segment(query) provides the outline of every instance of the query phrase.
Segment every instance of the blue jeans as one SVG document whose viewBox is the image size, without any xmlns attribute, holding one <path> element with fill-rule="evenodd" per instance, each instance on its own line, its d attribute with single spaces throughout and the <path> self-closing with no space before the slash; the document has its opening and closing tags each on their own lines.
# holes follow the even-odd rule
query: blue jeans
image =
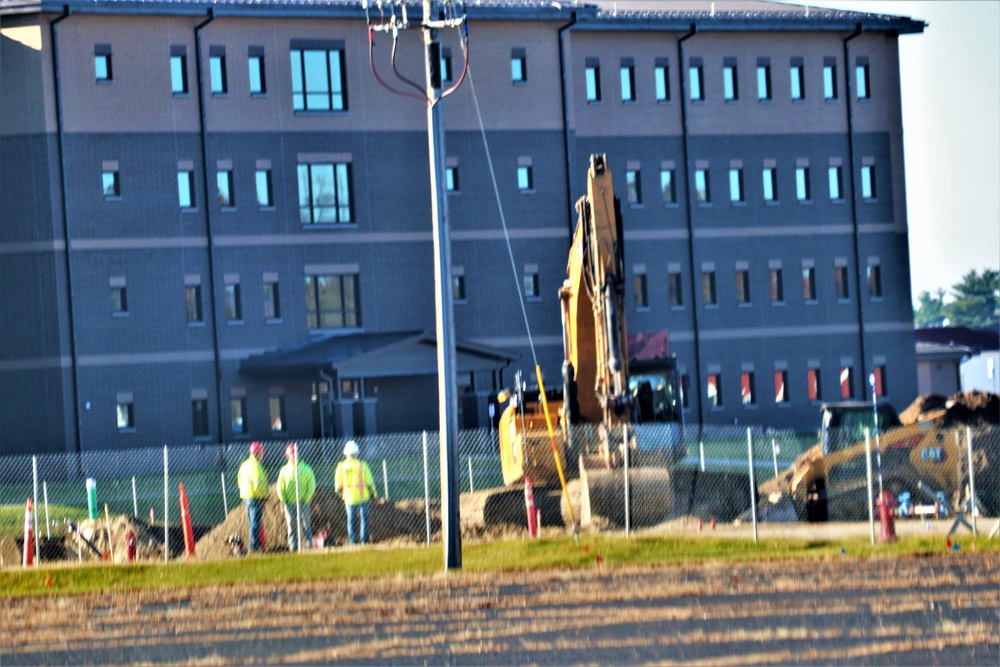
<svg viewBox="0 0 1000 667">
<path fill-rule="evenodd" d="M 370 502 L 367 501 L 356 505 L 345 505 L 346 509 L 348 539 L 350 544 L 355 544 L 358 542 L 355 524 L 355 516 L 359 517 L 361 538 L 360 542 L 366 544 L 370 542 L 368 524 L 368 512 Z"/>
<path fill-rule="evenodd" d="M 255 551 L 263 549 L 260 539 L 260 531 L 262 522 L 264 503 L 264 499 L 245 499 L 248 514 L 249 532 L 249 551 Z"/>
<path fill-rule="evenodd" d="M 284 503 L 286 523 L 288 530 L 287 534 L 288 538 L 289 551 L 298 551 L 298 532 L 296 524 L 297 511 L 294 503 Z M 311 512 L 311 504 L 302 502 L 299 506 L 299 513 L 301 518 L 303 542 L 303 548 L 310 548 L 312 543 Z"/>
</svg>

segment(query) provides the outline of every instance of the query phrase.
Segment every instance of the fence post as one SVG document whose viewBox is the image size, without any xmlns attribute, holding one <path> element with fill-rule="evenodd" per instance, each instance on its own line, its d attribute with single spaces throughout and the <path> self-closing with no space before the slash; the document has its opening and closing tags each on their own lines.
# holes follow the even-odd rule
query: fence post
<svg viewBox="0 0 1000 667">
<path fill-rule="evenodd" d="M 871 539 L 871 545 L 875 544 L 874 512 L 873 493 L 873 483 L 870 430 L 866 427 L 865 432 L 866 454 L 866 471 L 868 503 L 869 516 Z"/>
<path fill-rule="evenodd" d="M 135 476 L 132 476 L 131 482 L 132 486 L 133 503 L 134 517 L 138 518 L 137 501 L 136 485 Z"/>
<path fill-rule="evenodd" d="M 295 488 L 296 500 L 296 530 L 297 552 L 302 553 L 302 527 L 301 514 L 300 493 L 299 470 L 298 471 L 299 461 L 298 448 L 296 443 L 292 443 L 293 453 L 293 467 Z"/>
<path fill-rule="evenodd" d="M 224 520 L 227 518 L 229 513 L 228 508 L 228 504 L 226 492 L 225 474 L 224 470 L 221 474 L 221 479 L 222 495 L 224 507 Z"/>
<path fill-rule="evenodd" d="M 754 542 L 757 543 L 758 539 L 757 513 L 756 494 L 756 488 L 752 439 L 751 427 L 747 427 L 747 437 L 748 451 L 749 471 L 751 495 L 751 504 L 753 528 Z"/>
<path fill-rule="evenodd" d="M 971 514 L 973 536 L 977 538 L 977 515 L 973 452 L 973 444 L 971 431 L 971 427 L 966 426 L 968 465 L 969 489 L 969 510 Z M 992 463 L 996 466 L 996 461 Z"/>
<path fill-rule="evenodd" d="M 431 541 L 431 528 L 429 504 L 429 489 L 428 466 L 428 455 L 427 432 L 423 431 L 422 435 L 423 453 L 423 464 L 425 503 L 426 536 L 427 544 L 430 545 Z"/>
<path fill-rule="evenodd" d="M 50 525 L 49 512 L 47 492 L 47 482 L 43 480 L 43 496 L 45 508 L 46 524 L 46 538 L 49 539 L 51 538 L 50 531 Z"/>
<path fill-rule="evenodd" d="M 471 455 L 468 459 L 469 485 L 470 483 L 470 494 L 475 492 L 475 488 L 474 490 L 473 470 L 472 466 Z"/>
<path fill-rule="evenodd" d="M 35 563 L 40 563 L 40 543 L 38 527 L 38 483 L 37 460 L 37 456 L 32 455 L 33 481 L 33 504 L 34 510 L 32 518 L 33 524 L 32 528 L 34 536 Z"/>
<path fill-rule="evenodd" d="M 169 561 L 169 550 L 170 546 L 169 539 L 169 487 L 168 489 L 169 478 L 168 447 L 164 445 L 163 461 L 164 495 L 164 558 L 165 562 Z"/>
<path fill-rule="evenodd" d="M 772 452 L 774 468 L 774 473 L 776 479 L 779 474 L 777 459 L 778 448 L 774 436 L 771 440 L 772 448 Z"/>
<path fill-rule="evenodd" d="M 623 472 L 624 480 L 624 506 L 625 532 L 626 538 L 630 537 L 630 530 L 631 526 L 630 517 L 630 500 L 629 471 L 630 457 L 628 437 L 628 424 L 622 424 L 622 436 L 623 460 L 624 468 Z"/>
<path fill-rule="evenodd" d="M 387 471 L 387 466 L 386 459 L 383 458 L 382 461 L 383 481 L 384 491 L 384 497 L 387 501 L 389 498 L 389 491 Z"/>
<path fill-rule="evenodd" d="M 705 453 L 703 440 L 699 439 L 700 463 L 700 471 L 705 473 Z"/>
</svg>

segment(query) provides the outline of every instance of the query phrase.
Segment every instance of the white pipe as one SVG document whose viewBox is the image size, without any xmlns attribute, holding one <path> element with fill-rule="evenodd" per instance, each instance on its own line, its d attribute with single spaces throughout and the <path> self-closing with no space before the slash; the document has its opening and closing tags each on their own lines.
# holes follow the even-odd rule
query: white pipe
<svg viewBox="0 0 1000 667">
<path fill-rule="evenodd" d="M 297 444 L 293 444 L 293 469 L 295 486 L 296 500 L 296 523 L 297 550 L 300 554 L 303 548 L 300 492 L 298 461 L 299 461 Z"/>
<path fill-rule="evenodd" d="M 973 452 L 973 444 L 971 431 L 971 427 L 966 426 L 967 444 L 968 466 L 969 488 L 969 510 L 971 514 L 973 536 L 977 538 L 977 515 Z"/>
<path fill-rule="evenodd" d="M 133 503 L 134 517 L 136 518 L 138 517 L 137 502 L 136 485 L 135 476 L 132 476 L 131 482 L 132 486 Z"/>
<path fill-rule="evenodd" d="M 388 500 L 389 496 L 389 491 L 387 471 L 387 466 L 386 459 L 382 459 L 382 466 L 384 485 L 384 498 Z"/>
<path fill-rule="evenodd" d="M 431 542 L 431 528 L 429 504 L 429 489 L 428 466 L 428 452 L 427 433 L 425 430 L 422 435 L 423 453 L 423 463 L 424 481 L 425 503 L 426 537 L 427 543 L 429 546 Z"/>
<path fill-rule="evenodd" d="M 473 471 L 471 457 L 469 457 L 468 460 L 469 484 L 470 488 L 470 493 L 474 493 L 475 489 L 474 488 Z"/>
<path fill-rule="evenodd" d="M 757 511 L 756 496 L 756 488 L 754 463 L 751 428 L 747 426 L 748 459 L 749 463 L 749 472 L 751 492 L 751 502 L 754 542 L 757 543 L 758 539 Z"/>
<path fill-rule="evenodd" d="M 625 532 L 626 538 L 630 537 L 631 524 L 630 519 L 630 500 L 629 471 L 630 457 L 628 435 L 628 428 L 627 424 L 622 424 L 622 437 L 623 459 L 624 469 L 623 473 L 624 479 L 624 496 L 625 518 Z"/>
<path fill-rule="evenodd" d="M 43 480 L 43 496 L 45 508 L 46 524 L 46 535 L 47 539 L 51 539 L 50 531 L 50 527 L 49 510 L 47 492 L 47 482 Z"/>
<path fill-rule="evenodd" d="M 34 544 L 35 552 L 35 562 L 37 565 L 40 561 L 40 546 L 38 536 L 38 485 L 37 456 L 32 455 L 33 479 L 33 510 L 32 519 L 33 525 L 32 529 L 35 536 Z"/>
<path fill-rule="evenodd" d="M 164 444 L 164 455 L 163 459 L 164 463 L 164 558 L 165 562 L 169 561 L 169 550 L 170 546 L 169 537 L 169 487 L 168 489 L 169 479 L 168 447 Z"/>
<path fill-rule="evenodd" d="M 224 470 L 221 474 L 222 497 L 224 506 L 224 519 L 228 517 L 229 513 L 228 508 L 228 503 L 226 493 L 225 472 L 224 474 Z"/>
</svg>

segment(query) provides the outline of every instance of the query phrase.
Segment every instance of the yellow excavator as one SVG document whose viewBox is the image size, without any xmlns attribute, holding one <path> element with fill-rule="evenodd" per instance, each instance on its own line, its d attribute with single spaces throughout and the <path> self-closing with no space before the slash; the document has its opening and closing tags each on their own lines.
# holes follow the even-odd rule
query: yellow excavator
<svg viewBox="0 0 1000 667">
<path fill-rule="evenodd" d="M 529 478 L 537 493 L 560 494 L 562 519 L 586 524 L 619 525 L 625 524 L 625 488 L 635 500 L 628 514 L 632 525 L 650 525 L 665 520 L 673 508 L 669 467 L 684 456 L 680 425 L 681 404 L 675 359 L 669 354 L 666 331 L 632 337 L 631 342 L 642 353 L 630 355 L 626 323 L 622 221 L 619 200 L 614 194 L 611 172 L 604 155 L 591 155 L 586 195 L 577 202 L 578 219 L 569 254 L 566 280 L 559 291 L 564 339 L 563 387 L 547 394 L 539 371 L 537 388 L 530 391 L 518 373 L 513 390 L 501 392 L 499 400 L 507 403 L 501 414 L 498 426 L 503 479 L 508 488 Z M 657 443 L 639 442 L 636 425 L 643 421 L 671 424 L 657 430 Z M 628 487 L 623 472 L 629 466 Z"/>
</svg>

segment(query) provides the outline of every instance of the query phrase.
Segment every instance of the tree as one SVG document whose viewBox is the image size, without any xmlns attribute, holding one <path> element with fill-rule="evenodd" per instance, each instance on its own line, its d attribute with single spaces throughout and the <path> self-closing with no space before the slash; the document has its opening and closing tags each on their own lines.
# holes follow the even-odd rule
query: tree
<svg viewBox="0 0 1000 667">
<path fill-rule="evenodd" d="M 918 297 L 919 306 L 914 312 L 914 323 L 917 328 L 928 328 L 945 326 L 947 319 L 945 311 L 944 297 L 945 293 L 944 289 L 939 288 L 934 296 L 928 291 L 921 292 Z"/>
<path fill-rule="evenodd" d="M 947 316 L 953 326 L 966 326 L 972 328 L 996 328 L 1000 317 L 1000 271 L 985 268 L 981 275 L 974 269 L 963 276 L 962 281 L 953 285 L 951 295 L 954 299 L 944 307 Z"/>
</svg>

